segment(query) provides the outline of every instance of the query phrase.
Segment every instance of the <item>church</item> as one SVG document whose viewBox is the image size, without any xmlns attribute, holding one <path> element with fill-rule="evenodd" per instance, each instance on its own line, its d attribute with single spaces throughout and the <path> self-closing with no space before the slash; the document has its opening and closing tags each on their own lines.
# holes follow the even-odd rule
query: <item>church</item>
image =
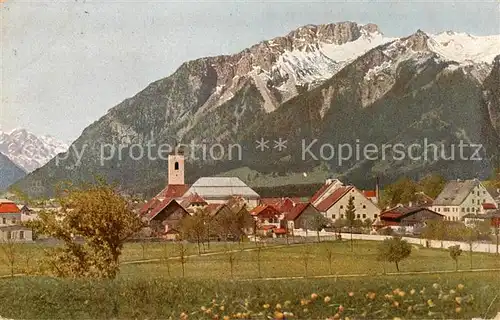
<svg viewBox="0 0 500 320">
<path fill-rule="evenodd" d="M 258 205 L 260 200 L 260 196 L 240 179 L 236 177 L 201 177 L 196 182 L 191 185 L 185 183 L 185 159 L 184 154 L 181 150 L 177 150 L 168 156 L 168 182 L 167 186 L 141 208 L 140 213 L 150 221 L 159 215 L 165 215 L 164 211 L 171 207 L 176 207 L 171 213 L 177 212 L 177 216 L 182 216 L 178 211 L 184 210 L 187 213 L 192 206 L 203 205 L 220 205 L 235 197 L 243 199 L 249 209 Z"/>
</svg>

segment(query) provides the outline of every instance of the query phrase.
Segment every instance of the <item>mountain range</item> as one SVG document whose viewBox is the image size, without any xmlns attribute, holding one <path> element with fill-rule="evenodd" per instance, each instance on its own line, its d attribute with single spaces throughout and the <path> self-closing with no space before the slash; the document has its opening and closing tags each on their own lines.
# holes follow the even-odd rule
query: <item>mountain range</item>
<svg viewBox="0 0 500 320">
<path fill-rule="evenodd" d="M 26 175 L 26 172 L 20 168 L 14 163 L 6 156 L 0 152 L 0 191 L 5 189 L 18 180 L 22 178 Z"/>
<path fill-rule="evenodd" d="M 19 128 L 8 132 L 4 132 L 0 130 L 0 151 L 18 166 L 27 172 L 31 172 L 36 169 L 44 165 L 59 153 L 67 152 L 68 148 L 67 144 L 47 135 L 38 136 L 26 130 L 26 129 Z"/>
<path fill-rule="evenodd" d="M 93 175 L 101 175 L 118 182 L 125 189 L 133 193 L 153 194 L 164 185 L 167 171 L 166 161 L 144 157 L 135 161 L 133 145 L 193 143 L 206 146 L 239 144 L 243 150 L 241 159 L 232 159 L 228 153 L 218 153 L 216 159 L 195 160 L 206 151 L 200 147 L 188 160 L 186 173 L 188 182 L 205 175 L 237 175 L 253 187 L 275 187 L 290 184 L 321 182 L 324 178 L 334 176 L 368 188 L 376 177 L 388 182 L 402 175 L 420 176 L 430 173 L 439 173 L 448 178 L 487 177 L 496 164 L 500 127 L 500 39 L 498 35 L 480 37 L 449 31 L 434 35 L 419 30 L 407 37 L 387 38 L 375 24 L 360 25 L 351 21 L 329 24 L 303 26 L 284 36 L 261 42 L 235 54 L 201 58 L 183 63 L 173 74 L 150 84 L 145 89 L 112 108 L 102 117 L 84 130 L 61 162 L 54 159 L 16 184 L 20 188 L 28 189 L 35 181 L 43 181 L 42 194 L 50 193 L 54 184 L 61 180 L 82 181 L 91 179 Z M 481 146 L 481 160 L 447 159 L 396 159 L 394 152 L 384 155 L 378 150 L 376 159 L 351 159 L 339 162 L 338 155 L 316 156 L 338 144 L 411 145 L 424 142 L 443 148 L 448 155 L 452 147 L 464 143 Z M 103 146 L 119 146 L 125 157 L 101 158 Z M 304 157 L 304 142 L 307 146 L 311 141 L 316 141 L 308 157 Z M 264 152 L 256 148 L 255 141 L 270 141 Z M 273 148 L 273 141 L 286 140 L 286 148 Z M 84 151 L 81 158 L 74 150 Z"/>
</svg>

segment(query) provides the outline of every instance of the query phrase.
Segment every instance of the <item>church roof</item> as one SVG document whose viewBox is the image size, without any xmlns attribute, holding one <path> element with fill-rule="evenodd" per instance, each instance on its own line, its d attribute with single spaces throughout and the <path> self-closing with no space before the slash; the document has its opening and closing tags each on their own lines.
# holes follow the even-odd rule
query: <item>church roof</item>
<svg viewBox="0 0 500 320">
<path fill-rule="evenodd" d="M 220 199 L 226 199 L 233 196 L 240 196 L 246 198 L 258 199 L 259 195 L 242 181 L 236 177 L 201 177 L 189 188 L 188 193 L 196 193 L 205 199 L 215 198 Z"/>
</svg>

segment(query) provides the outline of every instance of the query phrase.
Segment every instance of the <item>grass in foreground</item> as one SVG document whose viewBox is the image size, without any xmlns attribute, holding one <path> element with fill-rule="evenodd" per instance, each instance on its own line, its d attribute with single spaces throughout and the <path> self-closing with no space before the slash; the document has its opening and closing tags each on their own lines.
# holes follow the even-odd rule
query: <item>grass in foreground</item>
<svg viewBox="0 0 500 320">
<path fill-rule="evenodd" d="M 233 254 L 233 271 L 231 275 L 231 266 L 230 255 L 226 253 L 208 256 L 195 256 L 188 258 L 185 267 L 185 277 L 199 279 L 242 279 L 268 277 L 294 277 L 357 274 L 370 274 L 374 275 L 386 272 L 397 272 L 394 264 L 380 262 L 376 260 L 378 242 L 362 241 L 355 242 L 354 251 L 351 253 L 349 241 L 342 242 L 330 242 L 314 243 L 277 248 L 267 247 L 259 251 L 239 251 Z M 401 271 L 430 271 L 455 270 L 455 265 L 447 250 L 421 248 L 415 245 L 410 258 L 401 262 L 400 267 Z M 171 259 L 153 263 L 129 265 L 123 265 L 119 276 L 126 277 L 182 277 L 182 267 L 179 261 Z M 472 253 L 472 267 L 476 269 L 486 268 L 491 269 L 500 268 L 500 258 L 492 254 Z M 459 259 L 459 269 L 466 270 L 470 269 L 470 257 L 467 251 Z M 331 265 L 328 257 L 328 250 L 332 253 Z M 230 249 L 239 250 L 238 245 L 233 245 Z"/>
<path fill-rule="evenodd" d="M 348 319 L 392 319 L 396 317 L 411 319 L 445 318 L 450 319 L 469 319 L 475 317 L 493 317 L 500 308 L 498 275 L 489 273 L 461 274 L 391 277 L 384 276 L 369 278 L 332 280 L 254 281 L 250 282 L 232 281 L 211 281 L 127 278 L 123 278 L 112 281 L 68 280 L 58 280 L 46 278 L 15 278 L 0 281 L 0 315 L 9 318 L 40 319 L 179 319 L 232 319 L 236 318 L 255 319 Z"/>
</svg>

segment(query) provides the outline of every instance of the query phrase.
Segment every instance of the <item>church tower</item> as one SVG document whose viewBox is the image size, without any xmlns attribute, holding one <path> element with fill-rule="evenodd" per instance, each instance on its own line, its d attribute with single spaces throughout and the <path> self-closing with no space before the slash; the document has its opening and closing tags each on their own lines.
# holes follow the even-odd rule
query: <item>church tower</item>
<svg viewBox="0 0 500 320">
<path fill-rule="evenodd" d="M 179 150 L 176 148 L 174 152 L 168 156 L 168 185 L 185 185 L 184 178 L 184 168 L 185 162 L 183 150 Z"/>
</svg>

